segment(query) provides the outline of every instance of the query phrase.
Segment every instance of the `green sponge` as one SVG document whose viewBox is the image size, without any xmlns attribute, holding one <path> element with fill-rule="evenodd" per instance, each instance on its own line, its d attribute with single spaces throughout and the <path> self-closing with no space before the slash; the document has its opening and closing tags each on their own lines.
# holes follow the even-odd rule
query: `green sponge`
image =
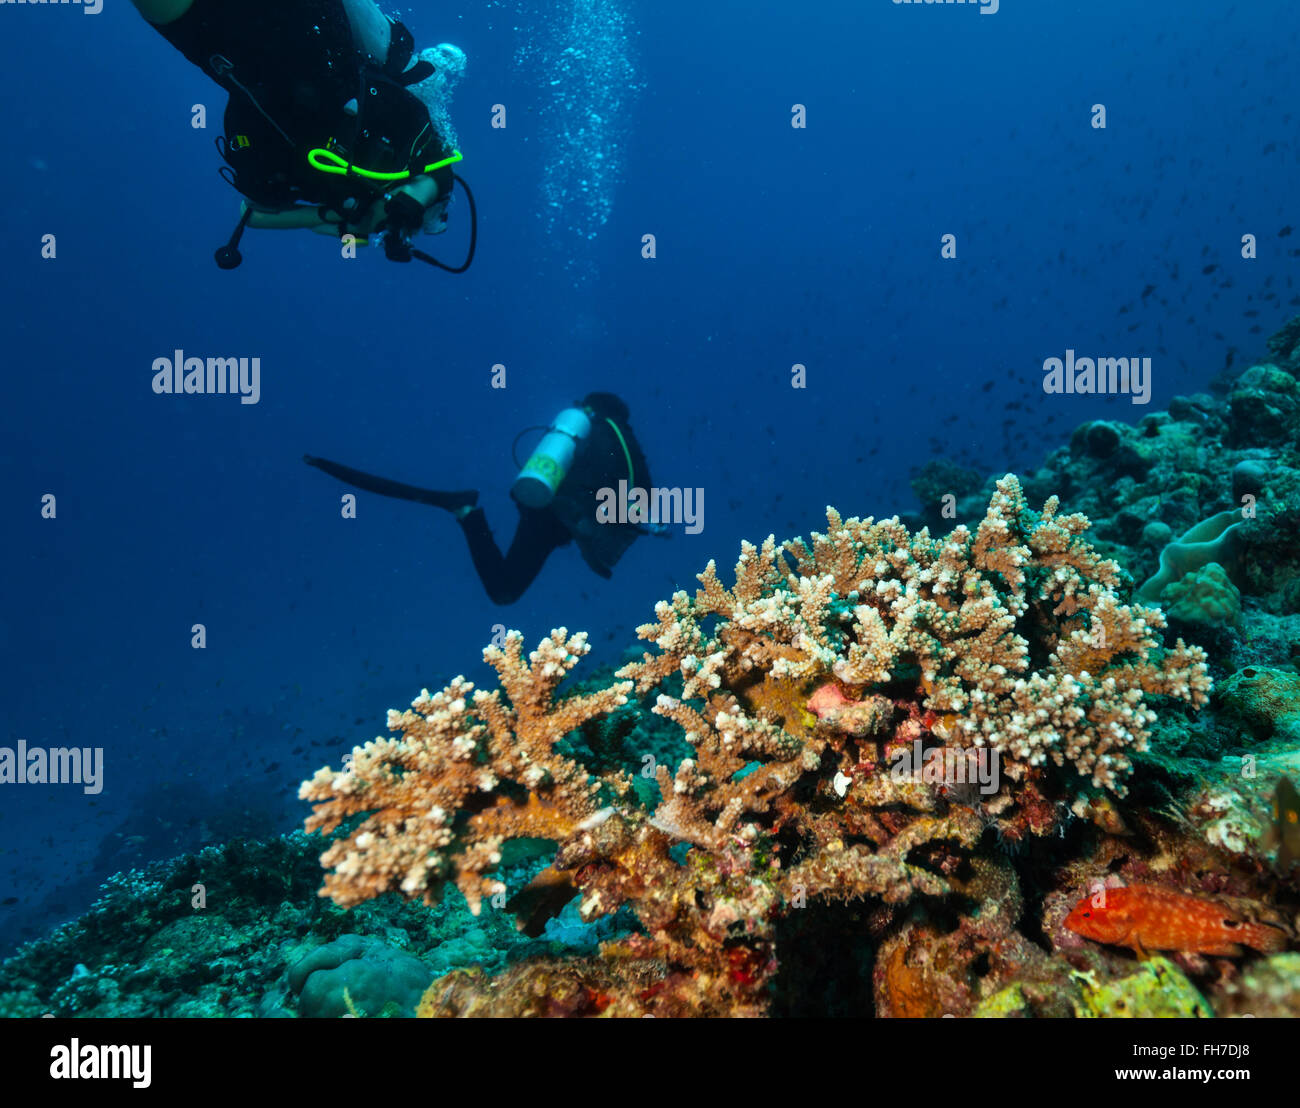
<svg viewBox="0 0 1300 1108">
<path fill-rule="evenodd" d="M 1097 985 L 1082 975 L 1077 975 L 1084 985 L 1082 1004 L 1076 1005 L 1076 1014 L 1081 1017 L 1162 1018 L 1210 1017 L 1214 1014 L 1206 1001 L 1182 972 L 1168 959 L 1157 956 L 1141 964 L 1137 971 L 1126 977 Z"/>
</svg>

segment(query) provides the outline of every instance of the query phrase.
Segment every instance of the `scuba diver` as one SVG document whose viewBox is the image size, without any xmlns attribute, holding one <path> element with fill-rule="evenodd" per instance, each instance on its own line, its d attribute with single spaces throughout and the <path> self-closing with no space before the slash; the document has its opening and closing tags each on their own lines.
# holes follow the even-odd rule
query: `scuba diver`
<svg viewBox="0 0 1300 1108">
<path fill-rule="evenodd" d="M 465 65 L 464 53 L 448 43 L 416 54 L 413 37 L 403 24 L 384 15 L 372 0 L 132 0 L 138 10 L 168 41 L 230 94 L 217 147 L 226 163 L 218 172 L 244 196 L 238 227 L 214 257 L 222 269 L 233 269 L 243 261 L 238 248 L 245 228 L 306 229 L 341 238 L 350 234 L 358 244 L 380 241 L 389 260 L 408 262 L 415 259 L 454 273 L 465 272 L 475 256 L 477 217 L 472 193 L 451 167 L 462 159 L 446 111 L 447 100 Z M 462 266 L 446 265 L 411 245 L 414 234 L 443 232 L 453 183 L 459 181 L 470 203 L 470 250 Z"/>
<path fill-rule="evenodd" d="M 386 480 L 319 457 L 305 456 L 303 461 L 356 488 L 449 510 L 461 524 L 475 569 L 492 603 L 508 606 L 520 598 L 537 576 L 551 552 L 573 540 L 585 561 L 599 576 L 610 579 L 614 565 L 640 533 L 665 536 L 668 530 L 658 522 L 600 522 L 597 506 L 603 490 L 618 489 L 621 480 L 627 489 L 652 487 L 646 460 L 628 424 L 629 412 L 623 401 L 611 393 L 593 392 L 573 407 L 560 412 L 548 428 L 526 428 L 515 440 L 532 429 L 546 432 L 520 471 L 510 491 L 519 511 L 519 521 L 507 554 L 501 554 L 482 509 L 477 504 L 478 490 L 436 491 Z"/>
</svg>

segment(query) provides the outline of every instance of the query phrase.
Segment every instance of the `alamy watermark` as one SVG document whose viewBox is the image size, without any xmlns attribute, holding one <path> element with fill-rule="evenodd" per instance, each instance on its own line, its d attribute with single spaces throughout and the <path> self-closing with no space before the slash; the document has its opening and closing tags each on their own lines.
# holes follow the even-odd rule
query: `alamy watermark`
<svg viewBox="0 0 1300 1108">
<path fill-rule="evenodd" d="M 617 489 L 605 487 L 597 491 L 596 520 L 600 523 L 665 525 L 670 524 L 684 524 L 686 534 L 698 534 L 703 528 L 703 488 L 665 488 L 653 487 L 648 490 L 638 487 L 628 488 L 627 480 L 620 480 Z"/>
<path fill-rule="evenodd" d="M 981 8 L 981 15 L 988 15 L 996 14 L 1000 9 L 1000 0 L 892 0 L 895 5 L 911 4 L 940 5 L 954 5 L 977 6 Z"/>
<path fill-rule="evenodd" d="M 979 787 L 979 792 L 986 796 L 996 793 L 1000 787 L 1000 751 L 987 748 L 964 748 L 949 746 L 935 746 L 925 751 L 921 739 L 915 739 L 910 748 L 904 748 L 890 767 L 891 777 L 897 782 L 913 780 L 950 787 L 970 785 Z"/>
<path fill-rule="evenodd" d="M 79 1038 L 72 1037 L 67 1045 L 59 1044 L 50 1049 L 49 1076 L 56 1080 L 130 1080 L 135 1088 L 148 1088 L 151 1084 L 151 1045 L 127 1045 L 83 1043 Z"/>
<path fill-rule="evenodd" d="M 1151 357 L 1126 357 L 1076 358 L 1074 349 L 1067 349 L 1065 359 L 1050 357 L 1043 362 L 1043 391 L 1050 394 L 1076 394 L 1131 395 L 1132 404 L 1145 404 L 1150 401 L 1152 364 Z"/>
<path fill-rule="evenodd" d="M 16 748 L 0 746 L 0 784 L 81 784 L 85 794 L 95 795 L 101 792 L 103 785 L 103 748 L 76 748 L 28 746 L 26 740 L 19 740 Z"/>
<path fill-rule="evenodd" d="M 240 404 L 258 404 L 260 397 L 260 357 L 232 357 L 186 357 L 181 349 L 177 349 L 172 358 L 161 357 L 152 362 L 152 390 L 159 395 L 205 395 L 240 394 Z"/>
<path fill-rule="evenodd" d="M 81 6 L 84 15 L 96 15 L 102 12 L 103 0 L 0 0 L 0 5 L 17 5 L 15 4 L 50 6 Z"/>
</svg>

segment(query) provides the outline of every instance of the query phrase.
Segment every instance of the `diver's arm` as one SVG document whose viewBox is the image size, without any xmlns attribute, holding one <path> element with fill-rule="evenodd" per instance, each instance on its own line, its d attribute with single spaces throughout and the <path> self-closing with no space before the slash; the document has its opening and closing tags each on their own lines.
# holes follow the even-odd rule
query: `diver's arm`
<svg viewBox="0 0 1300 1108">
<path fill-rule="evenodd" d="M 278 211 L 266 211 L 254 209 L 248 221 L 249 226 L 256 229 L 318 229 L 330 226 L 322 217 L 318 209 L 309 207 L 303 207 Z"/>
<path fill-rule="evenodd" d="M 165 25 L 173 22 L 188 12 L 195 0 L 132 0 L 135 6 L 147 21 L 155 25 Z"/>
<path fill-rule="evenodd" d="M 362 219 L 352 222 L 358 233 L 365 235 L 379 231 L 389 220 L 389 208 L 395 198 L 402 194 L 410 196 L 425 214 L 438 198 L 439 192 L 437 182 L 430 176 L 422 174 L 411 178 L 408 183 L 390 191 L 375 201 Z M 407 228 L 408 232 L 413 233 L 419 230 L 419 226 Z"/>
<path fill-rule="evenodd" d="M 438 185 L 432 176 L 422 174 L 412 178 L 409 184 L 403 186 L 399 191 L 408 193 L 422 205 L 426 209 L 438 198 Z"/>
<path fill-rule="evenodd" d="M 266 211 L 254 209 L 247 224 L 254 229 L 291 230 L 304 229 L 335 238 L 339 237 L 339 219 L 327 217 L 336 214 L 329 211 L 323 216 L 320 209 L 304 206 L 280 211 Z M 367 245 L 367 234 L 353 228 L 352 232 L 361 245 Z M 241 205 L 241 215 L 249 205 Z"/>
<path fill-rule="evenodd" d="M 342 219 L 332 210 L 303 206 L 277 211 L 254 209 L 249 220 L 249 226 L 256 229 L 307 229 L 334 236 Z M 431 176 L 419 175 L 393 193 L 407 193 L 426 210 L 438 198 L 438 185 Z M 385 222 L 387 200 L 382 197 L 373 203 L 362 219 L 349 222 L 349 229 L 361 239 L 378 230 Z"/>
</svg>

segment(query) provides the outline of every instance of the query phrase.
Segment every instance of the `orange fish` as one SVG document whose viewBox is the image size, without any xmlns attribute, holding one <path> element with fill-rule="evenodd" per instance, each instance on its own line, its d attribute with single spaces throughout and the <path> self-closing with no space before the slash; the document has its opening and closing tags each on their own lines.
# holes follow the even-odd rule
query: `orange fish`
<svg viewBox="0 0 1300 1108">
<path fill-rule="evenodd" d="M 1241 955 L 1243 945 L 1268 953 L 1284 950 L 1289 942 L 1286 933 L 1274 927 L 1245 921 L 1219 903 L 1158 886 L 1136 885 L 1127 887 L 1109 888 L 1081 901 L 1064 921 L 1066 928 L 1094 941 L 1130 947 L 1141 955 L 1148 950 L 1184 951 L 1223 956 Z"/>
</svg>

